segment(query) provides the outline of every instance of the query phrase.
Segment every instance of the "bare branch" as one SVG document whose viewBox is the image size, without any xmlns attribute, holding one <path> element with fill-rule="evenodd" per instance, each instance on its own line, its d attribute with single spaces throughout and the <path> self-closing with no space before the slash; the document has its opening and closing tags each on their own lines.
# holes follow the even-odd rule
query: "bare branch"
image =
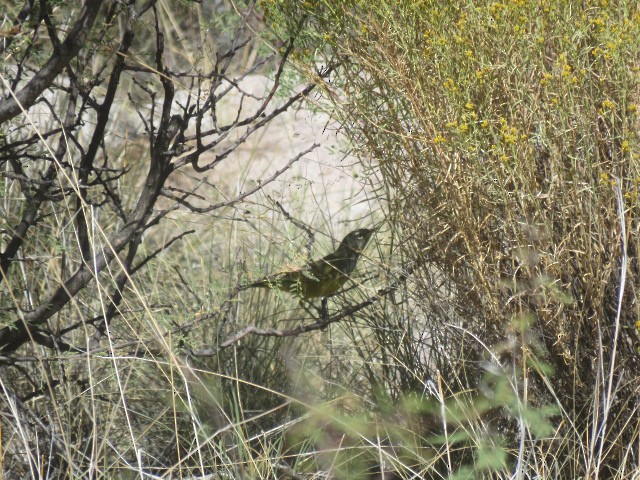
<svg viewBox="0 0 640 480">
<path fill-rule="evenodd" d="M 217 209 L 235 204 L 263 189 L 268 184 L 272 182 L 285 172 L 296 162 L 305 155 L 320 146 L 315 143 L 311 146 L 288 161 L 288 163 L 268 178 L 258 183 L 256 186 L 249 190 L 232 199 L 206 207 L 197 207 L 186 201 L 185 199 L 172 196 L 175 201 L 186 207 L 193 212 L 200 213 L 206 213 Z"/>
<path fill-rule="evenodd" d="M 77 21 L 65 40 L 40 70 L 27 84 L 22 90 L 0 102 L 0 125 L 25 110 L 29 109 L 35 102 L 40 94 L 48 87 L 55 78 L 79 52 L 86 42 L 103 0 L 87 0 L 84 4 Z"/>
<path fill-rule="evenodd" d="M 206 349 L 189 352 L 192 356 L 203 357 L 215 356 L 221 351 L 237 343 L 243 338 L 249 335 L 285 337 L 297 336 L 301 334 L 324 329 L 329 325 L 340 321 L 375 303 L 396 290 L 400 284 L 406 280 L 408 274 L 403 274 L 392 284 L 383 289 L 379 290 L 375 295 L 366 300 L 355 305 L 350 306 L 331 316 L 326 318 L 320 318 L 314 322 L 306 325 L 302 325 L 291 329 L 282 329 L 262 328 L 254 326 L 249 326 L 237 332 L 228 338 L 215 349 Z"/>
</svg>

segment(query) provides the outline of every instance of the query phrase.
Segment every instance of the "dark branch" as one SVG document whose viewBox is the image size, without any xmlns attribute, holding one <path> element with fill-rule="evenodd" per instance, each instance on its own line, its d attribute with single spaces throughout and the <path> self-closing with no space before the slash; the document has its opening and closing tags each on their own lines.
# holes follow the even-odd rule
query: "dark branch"
<svg viewBox="0 0 640 480">
<path fill-rule="evenodd" d="M 65 41 L 54 52 L 46 63 L 21 91 L 17 92 L 13 95 L 0 101 L 0 125 L 14 117 L 24 110 L 28 110 L 32 106 L 43 91 L 50 86 L 55 78 L 78 54 L 80 50 L 86 43 L 103 0 L 87 0 L 84 5 L 74 26 L 69 32 Z"/>
<path fill-rule="evenodd" d="M 362 302 L 345 308 L 339 312 L 327 318 L 321 318 L 312 323 L 291 329 L 282 329 L 262 328 L 254 326 L 249 326 L 237 332 L 219 345 L 218 349 L 206 349 L 190 352 L 192 356 L 201 357 L 208 357 L 217 355 L 219 352 L 237 343 L 243 338 L 249 335 L 285 337 L 297 336 L 301 334 L 324 329 L 330 324 L 338 322 L 375 303 L 387 295 L 397 290 L 400 284 L 406 280 L 407 275 L 403 273 L 394 283 L 379 291 L 373 296 Z"/>
</svg>

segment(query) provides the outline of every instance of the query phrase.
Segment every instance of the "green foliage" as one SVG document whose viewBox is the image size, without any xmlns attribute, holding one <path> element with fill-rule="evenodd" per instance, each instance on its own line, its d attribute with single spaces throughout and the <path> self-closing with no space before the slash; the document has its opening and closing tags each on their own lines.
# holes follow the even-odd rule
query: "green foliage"
<svg viewBox="0 0 640 480">
<path fill-rule="evenodd" d="M 515 449 L 488 419 L 498 419 L 496 412 L 507 412 L 500 417 L 520 424 L 520 434 L 525 438 L 544 440 L 554 431 L 549 418 L 559 412 L 553 407 L 535 407 L 524 403 L 516 385 L 521 385 L 521 379 L 509 374 L 507 370 L 500 370 L 483 376 L 484 387 L 477 391 L 459 392 L 443 398 L 426 383 L 425 390 L 428 394 L 409 394 L 399 399 L 392 399 L 379 392 L 374 406 L 366 406 L 365 401 L 346 391 L 325 403 L 306 405 L 307 419 L 298 424 L 290 435 L 288 443 L 304 458 L 304 452 L 315 452 L 316 470 L 329 463 L 335 470 L 336 479 L 358 478 L 383 463 L 402 478 L 409 478 L 419 472 L 427 478 L 434 478 L 444 473 L 462 478 L 473 473 L 475 479 L 493 473 L 508 477 L 514 466 Z"/>
</svg>

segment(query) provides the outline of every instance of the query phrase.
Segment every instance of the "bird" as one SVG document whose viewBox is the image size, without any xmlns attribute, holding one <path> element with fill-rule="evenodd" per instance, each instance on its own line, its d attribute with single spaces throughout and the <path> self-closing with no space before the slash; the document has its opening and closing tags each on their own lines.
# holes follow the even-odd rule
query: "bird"
<svg viewBox="0 0 640 480">
<path fill-rule="evenodd" d="M 269 276 L 255 282 L 244 285 L 239 289 L 260 288 L 268 288 L 281 290 L 298 296 L 302 299 L 325 298 L 337 292 L 350 277 L 356 266 L 361 254 L 375 230 L 363 228 L 352 231 L 346 235 L 336 250 L 332 253 L 318 260 L 312 261 L 299 269 L 280 272 Z"/>
</svg>

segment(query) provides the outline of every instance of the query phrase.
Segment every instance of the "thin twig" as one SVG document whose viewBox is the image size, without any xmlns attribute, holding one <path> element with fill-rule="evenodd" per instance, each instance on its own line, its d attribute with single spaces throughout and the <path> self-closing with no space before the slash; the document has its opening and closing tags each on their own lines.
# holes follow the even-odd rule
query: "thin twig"
<svg viewBox="0 0 640 480">
<path fill-rule="evenodd" d="M 380 290 L 374 295 L 368 299 L 360 303 L 348 307 L 328 318 L 321 318 L 312 323 L 291 329 L 285 329 L 261 328 L 254 325 L 245 328 L 237 332 L 220 344 L 218 348 L 206 349 L 191 352 L 192 356 L 203 357 L 215 356 L 221 351 L 235 344 L 245 337 L 251 334 L 261 336 L 287 337 L 296 336 L 305 333 L 324 329 L 329 325 L 337 322 L 375 303 L 398 288 L 398 286 L 407 278 L 404 273 L 392 284 L 385 288 Z"/>
</svg>

